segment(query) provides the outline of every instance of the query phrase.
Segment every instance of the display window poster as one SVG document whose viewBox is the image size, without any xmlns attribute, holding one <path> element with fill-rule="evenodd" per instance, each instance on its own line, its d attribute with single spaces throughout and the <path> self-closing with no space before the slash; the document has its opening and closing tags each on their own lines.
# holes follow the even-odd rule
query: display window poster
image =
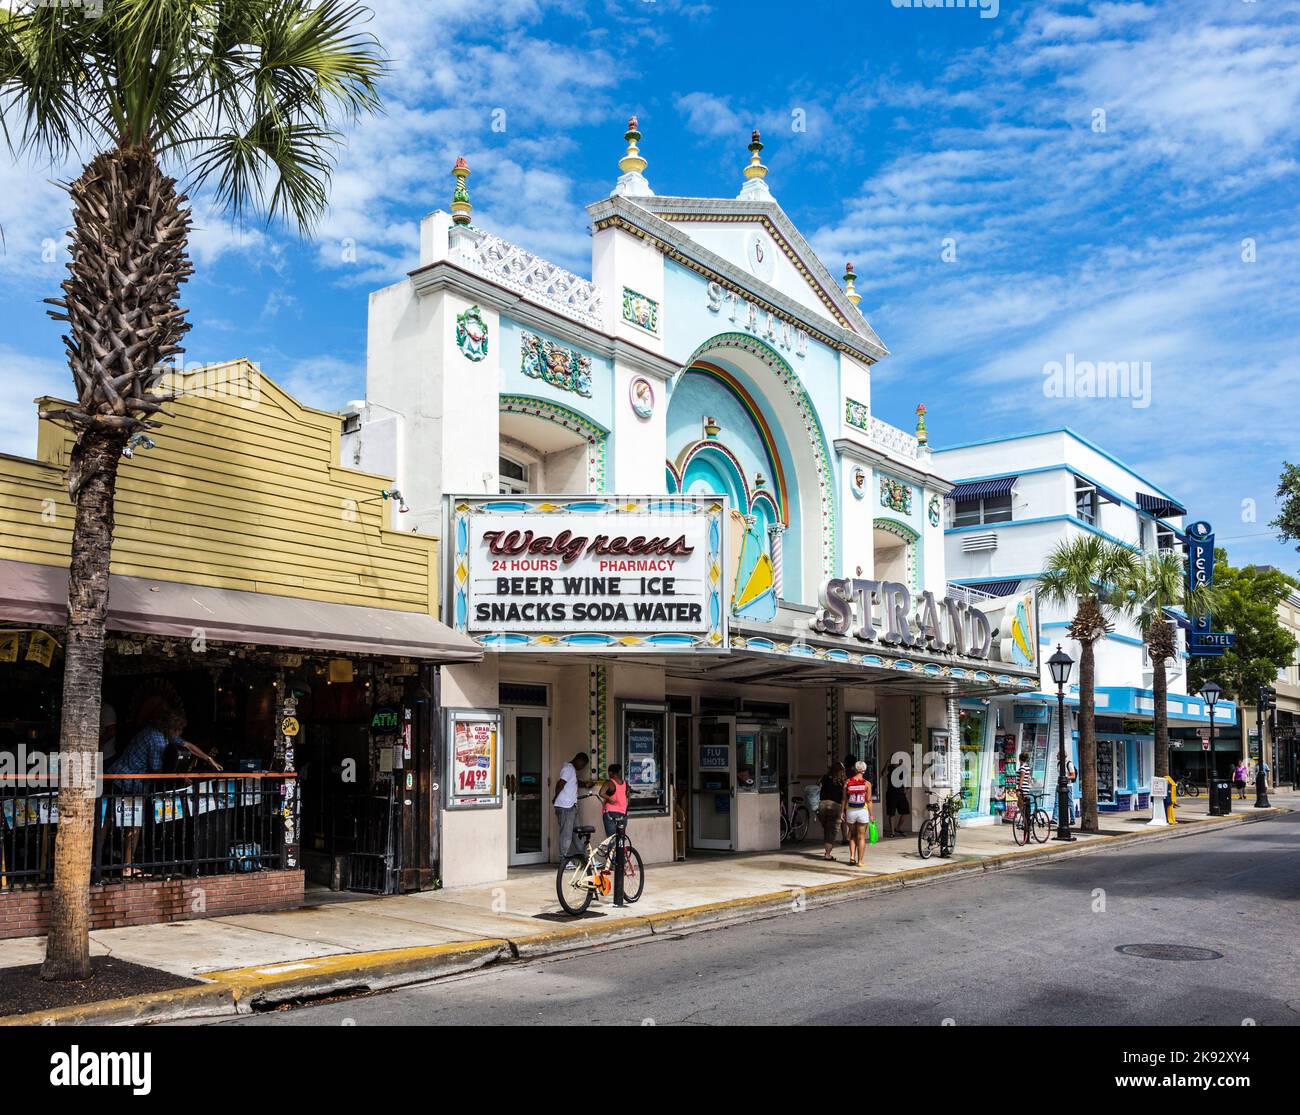
<svg viewBox="0 0 1300 1115">
<path fill-rule="evenodd" d="M 656 734 L 652 728 L 633 728 L 628 731 L 628 758 L 627 779 L 629 785 L 635 788 L 654 787 L 658 782 L 657 765 L 655 756 Z"/>
<path fill-rule="evenodd" d="M 702 771 L 730 771 L 730 747 L 725 745 L 700 745 L 698 755 L 698 769 Z"/>
<path fill-rule="evenodd" d="M 500 805 L 500 746 L 501 724 L 499 714 L 490 711 L 452 710 L 448 715 L 446 801 L 449 809 Z"/>
</svg>

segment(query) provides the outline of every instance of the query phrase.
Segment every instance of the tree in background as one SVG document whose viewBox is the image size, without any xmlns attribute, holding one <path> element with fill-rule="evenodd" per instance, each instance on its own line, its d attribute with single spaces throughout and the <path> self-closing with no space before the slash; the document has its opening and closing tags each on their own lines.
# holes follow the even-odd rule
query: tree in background
<svg viewBox="0 0 1300 1115">
<path fill-rule="evenodd" d="M 1068 630 L 1069 636 L 1080 643 L 1079 680 L 1079 759 L 1082 812 L 1081 829 L 1087 832 L 1098 832 L 1095 712 L 1095 646 L 1114 627 L 1108 617 L 1115 586 L 1131 575 L 1138 560 L 1132 551 L 1089 533 L 1059 543 L 1048 557 L 1046 569 L 1038 578 L 1041 595 L 1049 602 L 1074 609 L 1075 613 Z"/>
<path fill-rule="evenodd" d="M 1216 629 L 1233 631 L 1236 644 L 1219 657 L 1192 658 L 1189 670 L 1189 688 L 1198 692 L 1208 680 L 1214 680 L 1239 705 L 1257 703 L 1259 687 L 1276 683 L 1278 670 L 1296 661 L 1297 640 L 1278 621 L 1278 606 L 1297 586 L 1297 582 L 1280 571 L 1269 567 L 1247 566 L 1235 568 L 1228 564 L 1226 550 L 1215 548 L 1215 602 L 1213 610 Z"/>
<path fill-rule="evenodd" d="M 179 291 L 192 272 L 187 252 L 192 213 L 165 164 L 186 172 L 194 188 L 210 182 L 217 202 L 237 218 L 248 207 L 291 220 L 305 233 L 322 213 L 342 122 L 379 107 L 376 84 L 385 67 L 374 38 L 361 30 L 371 11 L 347 0 L 99 0 L 95 5 L 19 0 L 0 9 L 0 121 L 12 150 L 37 153 L 56 163 L 78 149 L 96 152 L 68 188 L 72 203 L 69 274 L 50 315 L 67 324 L 64 339 L 76 394 L 75 404 L 41 415 L 70 427 L 75 437 L 67 482 L 75 513 L 70 563 L 60 753 L 59 813 L 47 949 L 42 975 L 50 979 L 81 979 L 89 976 L 89 912 L 95 757 L 97 751 L 117 469 L 131 437 L 156 426 L 168 400 L 161 388 L 188 326 Z"/>
<path fill-rule="evenodd" d="M 1182 558 L 1174 551 L 1143 555 L 1118 583 L 1111 602 L 1115 610 L 1129 616 L 1140 631 L 1152 664 L 1154 746 L 1153 775 L 1158 779 L 1165 777 L 1169 770 L 1168 688 L 1167 662 L 1177 655 L 1176 625 L 1166 612 L 1170 609 L 1178 609 L 1188 616 L 1202 615 L 1217 610 L 1217 587 L 1189 589 L 1186 583 L 1186 570 Z"/>
<path fill-rule="evenodd" d="M 1284 462 L 1276 494 L 1280 502 L 1280 515 L 1269 524 L 1278 530 L 1281 540 L 1297 543 L 1296 548 L 1300 552 L 1300 466 Z"/>
</svg>

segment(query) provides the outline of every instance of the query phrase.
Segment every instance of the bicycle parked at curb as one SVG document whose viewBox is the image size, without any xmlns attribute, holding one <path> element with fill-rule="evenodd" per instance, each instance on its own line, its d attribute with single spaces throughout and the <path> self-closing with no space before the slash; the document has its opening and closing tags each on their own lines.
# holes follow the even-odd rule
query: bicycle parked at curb
<svg viewBox="0 0 1300 1115">
<path fill-rule="evenodd" d="M 1031 806 L 1027 809 L 1022 808 L 1013 825 L 1013 839 L 1017 845 L 1024 846 L 1033 841 L 1045 844 L 1051 833 L 1052 821 L 1050 816 L 1041 804 L 1044 794 L 1031 794 L 1025 796 Z"/>
<path fill-rule="evenodd" d="M 780 807 L 780 843 L 784 844 L 790 841 L 800 842 L 805 840 L 810 823 L 810 813 L 803 797 L 793 796 L 793 808 L 788 806 L 783 796 Z"/>
<path fill-rule="evenodd" d="M 1201 788 L 1199 784 L 1192 781 L 1185 776 L 1177 780 L 1176 785 L 1176 794 L 1179 799 L 1186 797 L 1191 798 L 1199 797 L 1201 793 Z"/>
<path fill-rule="evenodd" d="M 564 912 L 574 916 L 580 915 L 588 909 L 594 897 L 612 898 L 614 886 L 612 857 L 615 841 L 621 836 L 624 841 L 624 901 L 631 905 L 642 896 L 645 879 L 642 857 L 626 838 L 626 823 L 621 821 L 616 832 L 593 847 L 590 839 L 595 830 L 594 826 L 579 826 L 574 830 L 583 850 L 563 856 L 558 866 L 556 880 L 557 895 Z M 596 796 L 588 793 L 582 797 Z"/>
<path fill-rule="evenodd" d="M 950 857 L 955 849 L 959 813 L 963 802 L 962 795 L 954 793 L 941 802 L 932 801 L 928 804 L 929 816 L 922 824 L 918 834 L 918 851 L 921 859 L 929 859 L 937 849 L 942 858 Z"/>
</svg>

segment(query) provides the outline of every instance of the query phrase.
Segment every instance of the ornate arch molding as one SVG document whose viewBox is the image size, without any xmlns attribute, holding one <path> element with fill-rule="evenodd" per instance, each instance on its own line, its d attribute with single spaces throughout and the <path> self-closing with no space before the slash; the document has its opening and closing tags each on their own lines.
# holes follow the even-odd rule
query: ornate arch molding
<svg viewBox="0 0 1300 1115">
<path fill-rule="evenodd" d="M 685 363 L 683 374 L 692 367 L 702 365 L 701 357 L 721 349 L 735 349 L 752 355 L 770 369 L 797 409 L 813 456 L 819 497 L 821 566 L 823 578 L 835 577 L 838 569 L 837 522 L 837 495 L 828 443 L 812 402 L 794 369 L 774 350 L 756 338 L 740 333 L 725 333 L 714 336 L 700 345 Z"/>
<path fill-rule="evenodd" d="M 873 528 L 897 537 L 904 542 L 908 589 L 919 590 L 921 586 L 919 562 L 919 546 L 921 535 L 909 525 L 890 518 L 874 518 Z"/>
<path fill-rule="evenodd" d="M 720 442 L 708 439 L 689 444 L 682 453 L 676 466 L 673 470 L 679 482 L 679 486 L 685 484 L 689 465 L 693 459 L 703 454 L 714 453 L 722 457 L 735 474 L 744 497 L 744 512 L 749 513 L 752 494 L 748 481 L 745 476 L 742 464 L 733 452 Z"/>
<path fill-rule="evenodd" d="M 553 422 L 579 435 L 587 444 L 587 490 L 591 493 L 604 493 L 607 489 L 607 463 L 609 431 L 583 414 L 556 402 L 526 395 L 502 394 L 499 400 L 499 413 L 521 414 Z"/>
</svg>

